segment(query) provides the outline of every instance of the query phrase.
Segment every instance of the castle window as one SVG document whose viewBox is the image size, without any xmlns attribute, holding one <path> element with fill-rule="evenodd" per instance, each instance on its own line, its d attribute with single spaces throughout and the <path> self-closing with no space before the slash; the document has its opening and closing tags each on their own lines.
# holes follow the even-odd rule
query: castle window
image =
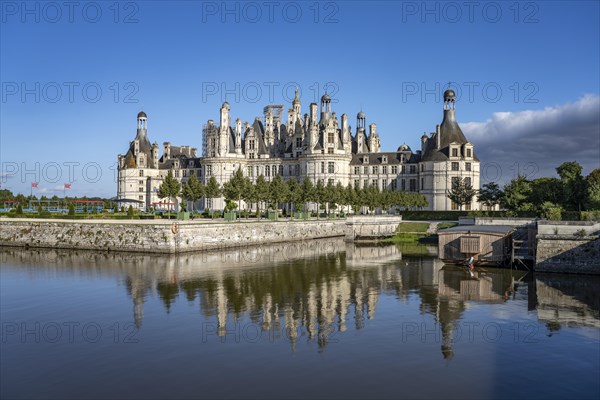
<svg viewBox="0 0 600 400">
<path fill-rule="evenodd" d="M 142 181 L 141 179 L 139 182 L 139 185 L 143 185 L 144 183 L 143 179 Z"/>
<path fill-rule="evenodd" d="M 452 181 L 452 186 L 457 185 L 460 181 L 460 177 L 452 177 L 451 183 Z"/>
<path fill-rule="evenodd" d="M 471 209 L 471 203 L 469 202 L 470 203 L 466 203 L 465 206 L 465 210 L 470 211 Z"/>
<path fill-rule="evenodd" d="M 141 201 L 143 201 L 143 197 L 141 194 L 139 197 L 140 202 Z"/>
<path fill-rule="evenodd" d="M 206 176 L 208 177 L 212 176 L 212 165 L 207 165 L 206 168 Z"/>
<path fill-rule="evenodd" d="M 325 173 L 325 163 L 323 162 L 321 162 L 321 173 Z"/>
<path fill-rule="evenodd" d="M 466 163 L 465 164 L 465 170 L 467 171 L 471 171 L 471 164 L 472 163 L 468 162 Z"/>
<path fill-rule="evenodd" d="M 183 177 L 187 177 L 187 170 L 183 170 Z"/>
<path fill-rule="evenodd" d="M 358 188 L 360 184 L 360 181 L 358 180 L 354 180 L 354 188 Z"/>
<path fill-rule="evenodd" d="M 279 175 L 283 176 L 283 165 L 279 165 Z"/>
<path fill-rule="evenodd" d="M 382 166 L 382 172 L 383 174 L 387 174 L 387 166 Z"/>
<path fill-rule="evenodd" d="M 416 167 L 415 165 L 411 165 L 410 168 L 410 173 L 412 174 L 416 173 Z"/>
<path fill-rule="evenodd" d="M 378 168 L 377 166 L 373 166 L 372 169 L 372 173 L 374 174 L 378 174 Z"/>
<path fill-rule="evenodd" d="M 458 157 L 458 150 L 457 148 L 453 148 L 452 151 L 452 157 Z"/>
<path fill-rule="evenodd" d="M 300 174 L 300 165 L 295 165 L 294 172 L 295 172 L 295 176 L 299 176 Z"/>
<path fill-rule="evenodd" d="M 144 192 L 144 191 L 143 187 L 140 187 L 139 190 L 139 192 Z"/>
<path fill-rule="evenodd" d="M 394 178 L 391 182 L 391 189 L 395 191 L 397 190 L 397 180 L 395 179 Z"/>
<path fill-rule="evenodd" d="M 416 179 L 410 179 L 409 184 L 409 189 L 411 192 L 415 192 L 417 190 L 416 185 Z"/>
<path fill-rule="evenodd" d="M 302 147 L 302 140 L 299 136 L 297 139 L 296 137 L 296 147 Z"/>
<path fill-rule="evenodd" d="M 294 167 L 292 165 L 288 165 L 288 176 L 292 176 L 293 170 L 292 168 Z"/>
<path fill-rule="evenodd" d="M 392 174 L 397 174 L 398 172 L 398 166 L 394 166 L 396 165 L 392 166 Z"/>
<path fill-rule="evenodd" d="M 385 189 L 383 190 L 387 189 L 388 184 L 387 179 L 382 179 L 382 189 Z"/>
<path fill-rule="evenodd" d="M 468 158 L 472 157 L 472 151 L 471 149 L 467 149 L 466 151 L 467 157 L 470 157 Z"/>
<path fill-rule="evenodd" d="M 333 144 L 334 142 L 334 132 L 330 132 L 332 131 L 328 132 L 328 143 Z"/>
<path fill-rule="evenodd" d="M 360 174 L 360 167 L 355 166 L 354 169 L 354 174 L 356 175 Z"/>
<path fill-rule="evenodd" d="M 370 157 L 367 156 L 363 157 L 363 162 L 364 164 L 368 164 L 369 162 L 369 158 Z"/>
<path fill-rule="evenodd" d="M 405 191 L 406 189 L 406 184 L 405 179 L 402 179 L 401 182 L 401 187 L 402 191 Z"/>
<path fill-rule="evenodd" d="M 254 170 L 253 166 L 249 166 L 248 165 L 247 170 L 248 177 L 253 177 L 254 175 Z"/>
<path fill-rule="evenodd" d="M 249 159 L 253 159 L 255 158 L 255 154 L 252 152 L 250 153 L 249 154 Z"/>
<path fill-rule="evenodd" d="M 378 188 L 378 180 L 374 179 L 372 181 L 372 185 L 374 188 Z"/>
<path fill-rule="evenodd" d="M 451 210 L 457 210 L 459 209 L 458 204 L 453 201 L 451 203 Z"/>
<path fill-rule="evenodd" d="M 249 148 L 250 150 L 254 150 L 255 148 L 255 141 L 256 140 L 253 139 L 249 140 Z"/>
<path fill-rule="evenodd" d="M 423 190 L 424 186 L 424 178 L 421 178 L 421 190 Z"/>
<path fill-rule="evenodd" d="M 366 166 L 363 167 L 363 172 L 364 174 L 368 174 L 368 167 Z"/>
<path fill-rule="evenodd" d="M 197 172 L 197 176 L 200 177 L 201 177 L 202 173 L 202 169 L 200 168 L 198 168 Z"/>
<path fill-rule="evenodd" d="M 464 181 L 465 185 L 471 186 L 471 179 L 472 178 L 468 177 L 463 178 L 465 179 Z"/>
<path fill-rule="evenodd" d="M 296 158 L 299 158 L 301 154 L 301 152 L 296 152 Z"/>
<path fill-rule="evenodd" d="M 329 149 L 328 147 L 328 154 L 334 154 L 334 149 L 330 147 Z"/>
<path fill-rule="evenodd" d="M 382 163 L 385 163 L 383 164 L 387 163 L 387 156 L 382 156 Z"/>
<path fill-rule="evenodd" d="M 335 166 L 334 162 L 328 162 L 328 172 L 329 174 L 333 174 L 335 171 Z"/>
<path fill-rule="evenodd" d="M 179 178 L 179 177 L 180 173 L 179 175 L 179 170 L 175 170 L 175 177 L 178 178 Z"/>
<path fill-rule="evenodd" d="M 144 176 L 144 171 L 142 170 L 139 171 L 139 176 L 142 177 Z"/>
<path fill-rule="evenodd" d="M 270 173 L 271 169 L 269 165 L 265 166 L 265 175 L 266 177 L 270 177 Z"/>
<path fill-rule="evenodd" d="M 459 163 L 457 162 L 452 162 L 451 165 L 451 170 L 454 171 L 459 171 Z"/>
</svg>

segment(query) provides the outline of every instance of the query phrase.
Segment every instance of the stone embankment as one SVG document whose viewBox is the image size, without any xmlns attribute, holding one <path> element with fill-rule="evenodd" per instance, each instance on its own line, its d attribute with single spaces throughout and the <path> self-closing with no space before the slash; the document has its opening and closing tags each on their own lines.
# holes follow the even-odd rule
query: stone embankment
<svg viewBox="0 0 600 400">
<path fill-rule="evenodd" d="M 164 253 L 176 253 L 190 251 L 214 250 L 249 245 L 286 242 L 333 237 L 343 237 L 350 242 L 356 239 L 377 239 L 393 235 L 402 217 L 372 216 L 370 217 L 352 217 L 345 219 L 329 219 L 302 221 L 244 221 L 234 222 L 194 221 L 179 221 L 135 220 L 131 221 L 97 220 L 15 219 L 0 219 L 0 246 L 77 249 Z"/>
</svg>

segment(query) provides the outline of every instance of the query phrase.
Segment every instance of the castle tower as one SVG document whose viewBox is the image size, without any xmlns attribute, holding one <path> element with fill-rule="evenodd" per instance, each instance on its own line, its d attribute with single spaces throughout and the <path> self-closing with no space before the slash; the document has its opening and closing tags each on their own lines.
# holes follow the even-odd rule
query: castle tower
<svg viewBox="0 0 600 400">
<path fill-rule="evenodd" d="M 228 102 L 224 102 L 220 110 L 220 120 L 219 141 L 218 152 L 220 156 L 225 156 L 228 152 L 229 138 L 228 138 L 230 123 L 230 117 L 229 113 L 230 111 L 230 107 Z"/>
</svg>

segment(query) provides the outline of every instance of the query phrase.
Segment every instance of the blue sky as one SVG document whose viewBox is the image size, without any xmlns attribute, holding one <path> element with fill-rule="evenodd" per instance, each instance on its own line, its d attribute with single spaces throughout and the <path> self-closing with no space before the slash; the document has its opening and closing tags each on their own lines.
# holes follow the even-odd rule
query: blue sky
<svg viewBox="0 0 600 400">
<path fill-rule="evenodd" d="M 518 170 L 532 178 L 552 174 L 560 162 L 576 160 L 584 164 L 584 174 L 600 166 L 600 42 L 600 13 L 598 1 L 473 2 L 431 2 L 393 1 L 371 2 L 214 2 L 188 1 L 80 2 L 71 9 L 62 2 L 1 2 L 0 63 L 1 87 L 0 152 L 2 187 L 29 194 L 31 181 L 40 181 L 39 193 L 62 195 L 62 183 L 72 182 L 72 195 L 115 196 L 114 167 L 118 153 L 124 153 L 135 134 L 137 112 L 142 109 L 148 114 L 149 137 L 153 141 L 201 147 L 201 127 L 208 119 L 218 119 L 218 110 L 225 97 L 231 105 L 233 118 L 252 121 L 269 102 L 288 105 L 296 84 L 300 87 L 303 113 L 329 87 L 337 114 L 347 113 L 354 128 L 356 113 L 362 109 L 367 113 L 367 123 L 377 122 L 384 151 L 392 151 L 405 141 L 416 151 L 421 133 L 433 131 L 442 118 L 441 94 L 449 81 L 462 95 L 457 104 L 457 118 L 481 158 L 485 180 L 507 181 Z"/>
</svg>

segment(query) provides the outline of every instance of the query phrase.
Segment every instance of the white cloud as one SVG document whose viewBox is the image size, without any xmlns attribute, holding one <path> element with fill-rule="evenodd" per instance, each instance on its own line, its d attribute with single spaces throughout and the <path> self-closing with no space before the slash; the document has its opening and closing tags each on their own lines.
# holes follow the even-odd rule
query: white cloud
<svg viewBox="0 0 600 400">
<path fill-rule="evenodd" d="M 520 173 L 527 175 L 529 179 L 545 176 L 556 176 L 556 167 L 566 161 L 577 161 L 583 166 L 585 175 L 593 169 L 600 167 L 600 95 L 585 95 L 578 101 L 540 110 L 530 110 L 518 112 L 497 112 L 484 122 L 472 122 L 462 123 L 461 127 L 466 136 L 475 146 L 476 152 L 482 163 L 482 181 L 492 180 L 506 182 L 516 175 L 518 166 Z M 497 174 L 499 165 L 502 174 Z"/>
</svg>

